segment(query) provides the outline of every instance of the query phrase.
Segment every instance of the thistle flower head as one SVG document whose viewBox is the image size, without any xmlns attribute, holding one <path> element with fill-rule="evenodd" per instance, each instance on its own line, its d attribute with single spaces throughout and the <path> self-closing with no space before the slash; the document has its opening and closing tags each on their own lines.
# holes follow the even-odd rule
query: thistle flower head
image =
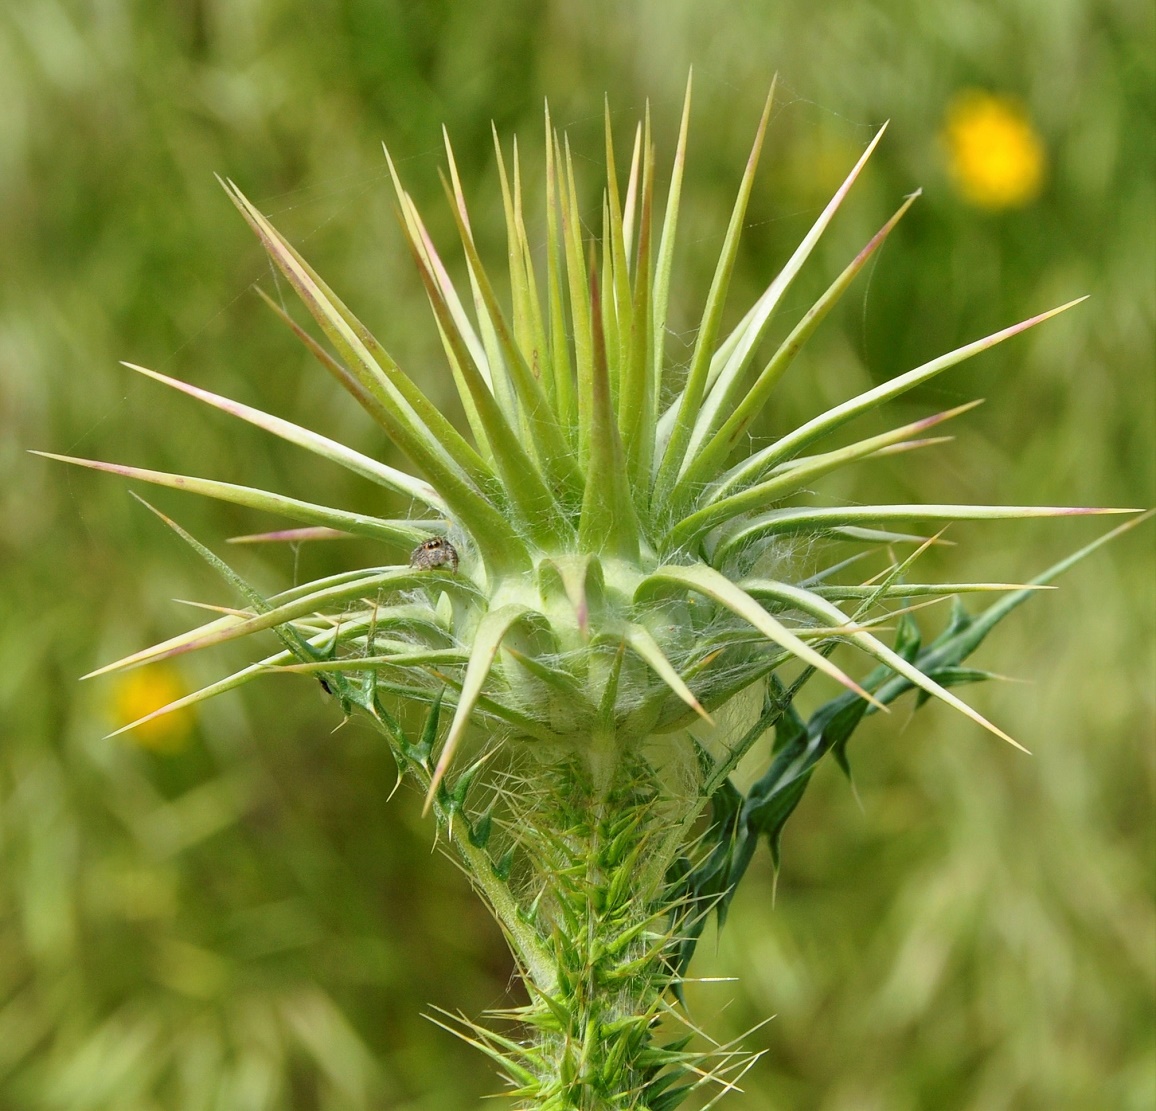
<svg viewBox="0 0 1156 1111">
<path fill-rule="evenodd" d="M 638 126 L 627 176 L 619 182 L 608 118 L 600 238 L 589 242 L 570 145 L 546 120 L 544 217 L 531 234 L 515 144 L 512 160 L 495 137 L 507 233 L 508 301 L 480 254 L 448 138 L 446 190 L 464 253 L 468 285 L 457 286 L 390 160 L 401 225 L 425 289 L 469 428 L 457 430 L 301 256 L 232 182 L 224 187 L 321 330 L 323 341 L 275 307 L 333 377 L 354 396 L 414 467 L 411 475 L 294 424 L 138 367 L 134 368 L 353 471 L 409 503 L 414 511 L 402 520 L 357 514 L 239 485 L 105 464 L 86 465 L 283 514 L 307 527 L 250 539 L 309 538 L 351 533 L 381 541 L 388 554 L 380 566 L 349 571 L 264 599 L 213 555 L 188 538 L 240 591 L 245 603 L 195 630 L 110 666 L 126 667 L 272 629 L 281 639 L 281 651 L 175 705 L 240 685 L 275 666 L 313 673 L 343 702 L 384 719 L 389 695 L 454 703 L 453 719 L 429 779 L 435 791 L 471 721 L 498 737 L 572 751 L 608 739 L 621 749 L 704 718 L 789 660 L 820 671 L 870 702 L 873 697 L 829 657 L 844 642 L 994 731 L 1001 732 L 871 631 L 888 600 L 996 587 L 1000 584 L 912 584 L 904 564 L 871 581 L 842 586 L 821 557 L 803 573 L 781 554 L 792 542 L 837 539 L 870 547 L 910 538 L 906 524 L 1083 512 L 1039 507 L 892 505 L 814 507 L 795 498 L 822 475 L 862 461 L 935 443 L 928 433 L 967 405 L 832 449 L 829 434 L 965 360 L 1063 310 L 1063 306 L 975 341 L 837 405 L 751 453 L 748 432 L 797 353 L 915 199 L 908 197 L 764 361 L 755 359 L 785 295 L 884 134 L 881 128 L 802 242 L 731 331 L 722 329 L 724 307 L 771 108 L 768 97 L 709 288 L 688 367 L 671 365 L 664 342 L 688 130 L 689 91 L 663 202 L 649 116 Z"/>
</svg>

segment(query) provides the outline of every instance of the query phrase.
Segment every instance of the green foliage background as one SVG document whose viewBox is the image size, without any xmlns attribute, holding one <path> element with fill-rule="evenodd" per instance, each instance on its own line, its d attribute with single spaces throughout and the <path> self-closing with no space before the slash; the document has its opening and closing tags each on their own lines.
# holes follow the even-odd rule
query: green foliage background
<svg viewBox="0 0 1156 1111">
<path fill-rule="evenodd" d="M 484 1060 L 420 1017 L 432 1004 L 476 1013 L 509 1000 L 511 968 L 499 935 L 429 839 L 415 796 L 399 793 L 385 748 L 303 683 L 286 681 L 205 707 L 188 748 L 168 757 L 108 739 L 108 687 L 76 677 L 189 621 L 173 596 L 230 603 L 207 573 L 109 479 L 66 471 L 24 454 L 35 447 L 249 482 L 336 504 L 372 506 L 368 489 L 117 367 L 129 358 L 301 421 L 392 461 L 388 447 L 248 291 L 271 274 L 211 174 L 234 177 L 442 403 L 453 404 L 433 329 L 394 220 L 379 142 L 386 140 L 436 232 L 449 230 L 436 175 L 443 121 L 452 133 L 476 218 L 492 204 L 491 248 L 501 249 L 489 120 L 536 158 L 543 95 L 586 157 L 594 213 L 604 91 L 624 145 L 649 96 L 663 162 L 669 159 L 688 65 L 696 81 L 682 253 L 676 262 L 675 320 L 690 334 L 765 89 L 778 70 L 781 90 L 731 304 L 744 306 L 770 277 L 884 117 L 892 129 L 808 275 L 819 289 L 913 187 L 926 190 L 871 272 L 792 374 L 765 426 L 775 430 L 932 355 L 1086 291 L 1085 307 L 956 371 L 911 408 L 989 397 L 946 449 L 874 465 L 824 497 L 1152 505 L 1156 305 L 1156 29 L 1146 0 L 892 0 L 589 3 L 234 0 L 6 0 L 0 17 L 0 1109 L 18 1111 L 467 1108 L 495 1086 Z M 1098 556 L 1015 617 L 984 650 L 982 665 L 1031 681 L 974 690 L 974 701 L 1037 753 L 1028 760 L 935 705 L 910 723 L 878 720 L 853 755 L 860 807 L 833 766 L 820 775 L 787 831 L 777 893 L 764 855 L 718 941 L 702 945 L 697 972 L 741 979 L 692 991 L 694 1015 L 722 1036 L 777 1014 L 748 1044 L 766 1050 L 736 1108 L 1150 1108 L 1156 1096 L 1156 987 L 1153 529 L 1149 525 Z M 1049 148 L 1049 185 L 1032 207 L 996 216 L 964 207 L 946 179 L 938 134 L 950 96 L 971 85 L 1021 97 Z M 960 526 L 939 571 L 1024 579 L 1096 532 L 1094 520 Z M 295 553 L 243 553 L 239 566 L 269 590 L 374 553 L 336 544 Z M 159 503 L 208 543 L 265 526 L 234 509 L 158 494 Z M 221 659 L 188 664 L 190 684 L 224 671 Z"/>
</svg>

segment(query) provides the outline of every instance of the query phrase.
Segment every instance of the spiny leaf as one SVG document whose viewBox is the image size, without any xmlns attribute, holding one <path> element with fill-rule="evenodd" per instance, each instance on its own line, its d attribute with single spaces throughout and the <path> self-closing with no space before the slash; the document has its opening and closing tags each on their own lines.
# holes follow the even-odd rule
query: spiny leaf
<svg viewBox="0 0 1156 1111">
<path fill-rule="evenodd" d="M 650 375 L 651 348 L 656 341 L 650 316 L 651 288 L 651 234 L 653 199 L 653 175 L 654 155 L 650 140 L 648 114 L 646 133 L 646 149 L 642 173 L 642 200 L 629 341 L 623 370 L 619 407 L 619 427 L 625 445 L 629 469 L 639 506 L 649 506 L 649 477 L 652 463 L 658 398 L 651 388 Z"/>
<path fill-rule="evenodd" d="M 870 586 L 810 586 L 810 591 L 829 600 L 886 597 L 913 597 L 931 595 L 950 595 L 960 593 L 1054 589 L 1046 586 L 1032 586 L 1024 584 L 958 582 L 954 583 L 927 584 L 917 583 L 901 583 L 888 586 L 880 590 Z"/>
<path fill-rule="evenodd" d="M 930 505 L 909 504 L 905 505 L 875 505 L 851 508 L 835 507 L 782 509 L 763 514 L 728 531 L 716 550 L 717 558 L 755 537 L 803 530 L 824 531 L 832 528 L 862 523 L 907 520 L 992 520 L 1128 513 L 1138 513 L 1135 509 L 1106 508 L 1029 506 Z"/>
<path fill-rule="evenodd" d="M 572 434 L 576 421 L 576 414 L 566 313 L 563 292 L 562 268 L 567 249 L 562 237 L 565 225 L 560 230 L 561 204 L 558 176 L 557 142 L 550 123 L 548 103 L 545 108 L 546 181 L 546 228 L 547 294 L 549 321 L 549 354 L 556 394 L 556 407 L 560 423 L 571 437 L 571 447 L 577 449 L 577 443 Z"/>
<path fill-rule="evenodd" d="M 450 164 L 453 186 L 450 197 L 471 275 L 480 292 L 479 316 L 487 320 L 494 332 L 527 423 L 532 442 L 536 445 L 538 459 L 548 479 L 556 489 L 577 495 L 581 488 L 581 475 L 539 379 L 533 374 L 513 336 L 476 248 L 466 215 L 465 203 L 451 154 Z M 516 227 L 510 230 L 516 239 Z"/>
<path fill-rule="evenodd" d="M 154 710 L 108 734 L 108 739 L 117 736 L 160 717 L 181 709 L 187 708 L 281 670 L 280 665 L 287 664 L 296 657 L 290 651 L 286 650 L 267 657 Z M 320 652 L 331 639 L 332 633 L 328 630 L 306 639 L 309 647 Z M 358 629 L 363 629 L 370 623 L 367 619 L 360 622 L 350 622 L 347 629 L 351 633 Z"/>
<path fill-rule="evenodd" d="M 685 166 L 693 74 L 693 68 L 688 74 L 676 151 L 671 176 L 655 268 L 652 321 L 653 348 L 650 396 L 656 406 L 662 395 L 666 325 L 669 297 L 669 291 L 680 204 L 682 180 Z"/>
<path fill-rule="evenodd" d="M 924 672 L 870 634 L 861 630 L 845 633 L 846 639 L 857 645 L 918 687 L 951 706 L 1005 741 L 1024 752 L 1028 750 L 972 708 L 927 676 Z M 813 593 L 791 585 L 770 580 L 751 580 L 743 584 L 748 591 L 763 596 L 769 596 L 792 605 L 828 623 L 834 632 L 847 623 L 847 617 L 833 604 Z"/>
<path fill-rule="evenodd" d="M 254 290 L 262 300 L 294 334 L 320 364 L 357 402 L 370 417 L 392 438 L 399 424 L 390 407 L 382 401 L 378 395 L 365 387 L 362 382 L 334 357 L 259 286 L 253 286 Z"/>
<path fill-rule="evenodd" d="M 746 395 L 725 420 L 700 451 L 689 455 L 685 482 L 690 488 L 697 482 L 708 481 L 738 443 L 804 345 L 877 249 L 920 194 L 912 194 L 807 312 L 774 353 Z"/>
<path fill-rule="evenodd" d="M 489 369 L 486 379 L 493 393 L 498 406 L 511 425 L 525 431 L 521 410 L 510 368 L 503 357 L 494 321 L 487 310 L 477 274 L 467 259 L 467 272 L 476 317 L 485 353 L 484 365 Z M 456 164 L 446 128 L 443 124 L 443 142 L 450 172 L 455 184 L 452 191 L 443 173 L 438 171 L 450 202 L 451 213 L 459 224 L 465 223 L 465 234 L 469 234 L 469 219 L 465 209 L 464 197 L 457 176 Z M 412 211 L 414 221 L 422 222 L 415 206 L 407 194 L 404 202 Z M 434 254 L 431 238 L 423 225 L 422 234 L 427 250 Z"/>
<path fill-rule="evenodd" d="M 268 532 L 242 535 L 227 538 L 225 543 L 234 544 L 282 543 L 297 544 L 314 541 L 352 539 L 354 535 L 348 532 L 337 530 L 322 526 L 276 530 Z"/>
<path fill-rule="evenodd" d="M 463 650 L 452 648 L 424 648 L 398 642 L 395 651 L 371 656 L 349 656 L 327 660 L 274 666 L 274 670 L 287 673 L 316 674 L 366 670 L 377 670 L 389 667 L 422 667 L 434 663 L 466 663 L 469 657 Z"/>
<path fill-rule="evenodd" d="M 926 674 L 950 681 L 987 677 L 988 673 L 960 666 L 999 621 L 1032 596 L 1034 592 L 1112 540 L 1154 515 L 1148 512 L 1117 527 L 1059 562 L 1033 580 L 1031 587 L 1001 599 L 974 618 L 968 615 L 957 599 L 952 621 L 930 647 L 922 648 L 918 627 L 907 617 L 901 621 L 895 647 L 896 653 Z M 822 747 L 810 750 L 813 760 L 829 749 L 846 763 L 845 747 L 857 723 L 871 708 L 849 694 L 843 694 L 827 703 L 813 714 L 807 726 L 809 736 L 822 738 Z M 909 689 L 916 688 L 919 706 L 929 694 L 905 677 L 888 673 L 891 669 L 885 666 L 872 673 L 863 684 L 876 692 L 879 700 L 889 704 Z M 773 785 L 790 782 L 783 779 L 791 766 L 790 762 L 773 767 L 750 795 L 770 800 L 779 788 Z M 780 832 L 788 811 L 778 816 L 776 831 Z"/>
<path fill-rule="evenodd" d="M 198 639 L 203 635 L 234 626 L 249 615 L 246 611 L 243 617 L 230 615 L 185 632 L 149 648 L 137 652 L 95 670 L 81 677 L 85 679 L 98 677 L 115 671 L 128 670 L 152 662 L 153 654 L 182 646 Z M 299 586 L 272 596 L 268 599 L 269 605 L 274 606 L 303 597 L 325 587 L 369 578 L 384 568 L 363 568 L 337 574 Z"/>
<path fill-rule="evenodd" d="M 570 699 L 576 704 L 585 696 L 577 680 L 554 660 L 544 662 L 530 655 L 507 646 L 505 651 L 532 675 L 564 697 Z"/>
<path fill-rule="evenodd" d="M 572 608 L 578 629 L 583 639 L 587 638 L 590 624 L 592 599 L 591 595 L 592 575 L 595 591 L 600 593 L 603 580 L 602 568 L 597 556 L 587 553 L 543 559 L 539 564 L 539 591 L 546 597 L 551 579 L 561 586 Z"/>
<path fill-rule="evenodd" d="M 87 468 L 196 494 L 329 527 L 402 546 L 412 546 L 428 536 L 408 521 L 393 521 L 331 508 L 262 490 L 218 481 L 36 451 L 33 454 Z"/>
<path fill-rule="evenodd" d="M 859 395 L 810 420 L 733 468 L 725 477 L 720 486 L 720 494 L 749 485 L 779 463 L 796 455 L 820 438 L 854 418 L 902 394 L 960 363 L 1081 303 L 1087 297 L 1081 297 L 954 350 Z"/>
<path fill-rule="evenodd" d="M 504 489 L 515 507 L 528 534 L 542 544 L 562 539 L 569 530 L 537 465 L 527 453 L 516 430 L 510 424 L 454 321 L 448 305 L 429 264 L 428 249 L 415 238 L 406 224 L 407 240 L 443 335 L 449 343 L 456 364 L 462 375 L 501 477 Z M 401 199 L 414 222 L 418 219 L 409 197 L 403 194 Z"/>
<path fill-rule="evenodd" d="M 145 375 L 321 456 L 377 484 L 420 501 L 442 513 L 448 512 L 444 502 L 428 483 L 377 461 L 338 442 L 265 412 L 231 400 L 130 362 L 121 362 L 124 366 Z"/>
<path fill-rule="evenodd" d="M 525 228 L 518 146 L 516 136 L 513 141 L 513 195 L 511 195 L 497 130 L 494 125 L 493 133 L 506 219 L 511 290 L 514 307 L 514 333 L 519 349 L 524 352 L 531 372 L 536 379 L 540 379 L 547 405 L 559 429 L 565 430 L 565 420 L 559 421 L 555 373 L 550 354 L 530 242 Z"/>
<path fill-rule="evenodd" d="M 632 311 L 629 266 L 623 226 L 623 214 L 618 185 L 608 97 L 604 97 L 604 126 L 606 153 L 606 193 L 604 198 L 606 222 L 602 243 L 604 271 L 607 279 L 604 285 L 602 301 L 604 308 L 603 328 L 608 342 L 607 354 L 616 406 L 628 353 Z"/>
<path fill-rule="evenodd" d="M 446 771 L 461 740 L 503 640 L 512 627 L 529 612 L 526 607 L 518 604 L 511 604 L 489 612 L 480 621 L 471 647 L 469 660 L 452 722 L 433 775 L 423 813 L 428 810 L 436 794 L 437 788 Z"/>
<path fill-rule="evenodd" d="M 643 125 L 636 127 L 626 194 L 623 206 L 623 229 L 625 253 L 627 258 L 631 257 L 634 241 L 634 215 L 638 200 L 638 192 L 644 147 L 649 147 L 650 115 L 649 99 L 645 107 Z"/>
<path fill-rule="evenodd" d="M 677 417 L 663 455 L 656 480 L 655 504 L 663 504 L 683 464 L 695 417 L 703 401 L 711 359 L 720 324 L 727 291 L 737 252 L 743 222 L 773 101 L 775 86 L 773 82 L 756 133 L 754 144 L 745 170 L 707 300 L 697 337 L 686 384 L 683 389 Z"/>
<path fill-rule="evenodd" d="M 830 535 L 835 538 L 853 542 L 861 542 L 876 545 L 888 545 L 904 543 L 923 544 L 932 538 L 920 535 L 852 526 L 840 526 L 830 529 Z M 955 542 L 947 540 L 938 540 L 937 543 L 951 547 Z"/>
<path fill-rule="evenodd" d="M 402 187 L 388 149 L 382 145 L 399 203 L 399 215 L 410 249 L 421 256 L 428 270 L 428 274 L 436 283 L 454 326 L 448 333 L 442 321 L 435 315 L 438 332 L 464 412 L 478 450 L 492 468 L 494 459 L 485 424 L 481 421 L 473 395 L 457 354 L 458 348 L 449 336 L 456 331 L 457 342 L 466 345 L 479 372 L 492 391 L 494 385 L 488 354 L 482 341 L 477 335 L 447 271 L 411 199 Z M 503 392 L 512 408 L 512 397 L 504 383 Z"/>
<path fill-rule="evenodd" d="M 174 521 L 139 496 L 133 495 L 139 501 L 195 551 L 226 581 L 231 585 L 262 618 L 268 619 L 276 611 L 266 598 L 257 591 L 229 565 Z M 266 626 L 272 629 L 290 653 L 303 662 L 317 659 L 319 654 L 300 631 L 280 621 L 270 620 Z M 333 690 L 347 707 L 351 700 L 349 687 L 341 677 L 336 676 Z M 237 628 L 245 628 L 245 621 Z"/>
<path fill-rule="evenodd" d="M 626 642 L 663 680 L 671 689 L 707 723 L 713 725 L 713 720 L 677 672 L 649 631 L 643 626 L 636 624 L 628 624 L 623 632 Z"/>
<path fill-rule="evenodd" d="M 610 385 L 602 326 L 602 307 L 596 284 L 591 280 L 591 315 L 593 331 L 593 369 L 589 386 L 591 393 L 587 408 L 590 414 L 589 463 L 579 529 L 579 542 L 583 550 L 632 559 L 638 559 L 640 529 L 634 506 L 623 448 L 611 401 Z"/>
<path fill-rule="evenodd" d="M 1062 574 L 1105 545 L 1152 518 L 1156 512 L 1150 510 L 1120 525 L 1061 560 L 1030 580 L 1028 587 L 1003 597 L 973 618 L 960 608 L 956 618 L 945 632 L 919 659 L 920 666 L 926 670 L 958 665 L 974 651 L 993 628 L 1016 608 L 1033 597 L 1040 587 L 1048 585 Z M 879 697 L 890 700 L 904 684 L 902 679 L 896 678 L 879 689 Z"/>
<path fill-rule="evenodd" d="M 377 397 L 392 418 L 400 447 L 412 458 L 428 467 L 420 458 L 433 454 L 452 461 L 477 485 L 484 487 L 491 477 L 483 461 L 442 414 L 400 368 L 385 349 L 263 215 L 253 206 L 234 183 L 221 181 L 227 194 L 262 242 L 269 255 L 291 284 L 362 386 Z"/>
<path fill-rule="evenodd" d="M 190 707 L 224 692 L 240 687 L 269 672 L 268 668 L 281 662 L 287 662 L 295 657 L 288 651 L 284 651 L 241 669 L 226 677 L 166 704 L 107 734 L 107 740 L 175 711 Z"/>
<path fill-rule="evenodd" d="M 417 571 L 408 567 L 397 567 L 345 584 L 341 584 L 314 591 L 303 597 L 271 608 L 244 620 L 226 625 L 216 622 L 217 628 L 208 627 L 195 639 L 185 639 L 180 643 L 162 651 L 149 650 L 148 660 L 159 660 L 213 646 L 292 622 L 297 619 L 317 611 L 326 605 L 369 594 L 386 587 L 401 588 L 417 586 L 437 572 Z M 444 585 L 451 586 L 449 572 L 442 577 L 447 580 Z"/>
<path fill-rule="evenodd" d="M 704 565 L 686 567 L 671 565 L 658 568 L 648 576 L 635 592 L 635 602 L 665 584 L 677 585 L 704 594 L 746 620 L 771 641 L 787 650 L 804 662 L 822 671 L 861 697 L 878 706 L 876 700 L 858 684 L 823 656 L 811 648 L 764 609 L 742 588 L 711 567 Z"/>
<path fill-rule="evenodd" d="M 569 302 L 577 381 L 576 395 L 578 426 L 579 464 L 584 468 L 589 460 L 592 417 L 591 409 L 595 360 L 588 278 L 573 163 L 567 138 L 564 163 L 559 149 L 555 149 L 555 162 L 564 164 L 564 176 L 559 183 L 560 199 L 561 232 L 569 291 Z"/>
<path fill-rule="evenodd" d="M 796 353 L 911 204 L 914 196 L 907 201 L 803 318 L 738 405 L 743 375 L 781 300 L 820 239 L 887 130 L 886 122 L 876 133 L 861 157 L 775 279 L 759 298 L 737 344 L 718 375 L 695 418 L 695 425 L 680 476 L 679 487 L 690 485 L 712 474 L 748 425 Z M 725 419 L 722 433 L 708 443 Z"/>
<path fill-rule="evenodd" d="M 529 561 L 525 545 L 482 491 L 494 485 L 488 466 L 410 380 L 353 314 L 340 302 L 297 253 L 232 183 L 223 183 L 226 191 L 346 362 L 361 387 L 379 403 L 378 415 L 394 442 L 428 475 L 447 504 L 470 530 L 489 563 L 498 568 L 520 569 Z"/>
<path fill-rule="evenodd" d="M 824 454 L 793 460 L 776 468 L 768 479 L 738 493 L 716 500 L 709 492 L 705 497 L 706 505 L 679 522 L 671 532 L 669 542 L 672 547 L 687 545 L 723 521 L 763 507 L 805 486 L 815 479 L 853 462 L 872 457 L 978 405 L 978 400 Z"/>
</svg>

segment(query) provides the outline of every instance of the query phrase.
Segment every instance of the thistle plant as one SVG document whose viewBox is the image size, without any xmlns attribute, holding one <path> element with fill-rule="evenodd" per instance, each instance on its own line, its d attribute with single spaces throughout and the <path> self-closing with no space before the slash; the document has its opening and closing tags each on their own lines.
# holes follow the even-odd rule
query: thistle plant
<svg viewBox="0 0 1156 1111">
<path fill-rule="evenodd" d="M 463 1015 L 444 1019 L 501 1065 L 519 1108 L 670 1110 L 699 1090 L 710 1103 L 734 1087 L 754 1058 L 737 1046 L 702 1045 L 685 1014 L 681 994 L 697 939 L 712 915 L 721 923 L 759 840 L 766 837 L 777 866 L 780 834 L 819 761 L 829 752 L 846 770 L 848 742 L 860 723 L 908 691 L 945 702 L 1003 740 L 1017 744 L 950 689 L 990 677 L 966 661 L 993 625 L 1107 536 L 1025 584 L 921 582 L 913 570 L 942 523 L 1103 512 L 1076 508 L 930 504 L 815 506 L 804 496 L 825 473 L 942 441 L 932 430 L 972 408 L 967 404 L 834 447 L 831 434 L 972 357 L 1064 311 L 1073 301 L 966 345 L 847 400 L 753 451 L 749 433 L 796 355 L 915 200 L 909 196 L 769 355 L 759 359 L 778 307 L 883 136 L 881 128 L 796 250 L 733 329 L 722 329 L 724 307 L 772 104 L 766 101 L 686 367 L 670 363 L 664 344 L 688 132 L 689 88 L 661 213 L 649 114 L 637 128 L 628 172 L 620 187 L 608 113 L 600 236 L 589 240 L 569 141 L 545 121 L 545 219 L 531 231 L 517 154 L 495 139 L 508 245 L 507 300 L 480 254 L 448 137 L 446 190 L 463 249 L 468 288 L 456 284 L 387 153 L 401 227 L 426 292 L 469 430 L 455 428 L 336 294 L 231 181 L 223 186 L 317 326 L 310 331 L 266 295 L 269 305 L 414 466 L 408 474 L 298 425 L 139 366 L 133 369 L 341 466 L 383 488 L 399 517 L 363 515 L 231 483 L 73 458 L 66 461 L 275 513 L 306 526 L 245 539 L 296 540 L 352 535 L 382 542 L 385 559 L 266 597 L 175 522 L 157 514 L 216 569 L 241 600 L 204 625 L 94 672 L 128 669 L 264 632 L 279 638 L 277 651 L 163 709 L 167 713 L 279 671 L 318 679 L 345 712 L 375 723 L 405 779 L 419 786 L 440 836 L 502 928 L 525 986 L 525 1002 L 482 1022 Z M 954 596 L 955 611 L 942 634 L 925 644 L 913 611 Z M 768 764 L 745 791 L 733 777 L 738 764 L 766 734 L 775 737 Z M 807 716 L 798 695 L 814 681 L 838 686 Z M 1001 591 L 995 604 L 969 616 L 958 595 Z"/>
</svg>

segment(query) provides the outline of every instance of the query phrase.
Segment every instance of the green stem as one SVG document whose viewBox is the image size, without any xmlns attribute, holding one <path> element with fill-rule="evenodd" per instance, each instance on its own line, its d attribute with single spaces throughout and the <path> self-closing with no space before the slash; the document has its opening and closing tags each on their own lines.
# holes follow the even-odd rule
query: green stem
<svg viewBox="0 0 1156 1111">
<path fill-rule="evenodd" d="M 508 886 L 495 872 L 493 861 L 487 851 L 472 844 L 469 838 L 468 825 L 461 815 L 455 815 L 450 825 L 450 832 L 462 866 L 484 899 L 502 928 L 513 953 L 523 973 L 541 991 L 552 994 L 557 989 L 557 978 L 552 959 L 535 930 L 523 920 L 521 911 Z"/>
<path fill-rule="evenodd" d="M 544 793 L 525 828 L 532 829 L 522 847 L 549 894 L 538 924 L 554 960 L 556 989 L 549 993 L 532 992 L 532 1006 L 516 1015 L 534 1035 L 522 1048 L 519 1065 L 533 1073 L 535 1082 L 523 1086 L 525 1111 L 645 1111 L 668 1085 L 658 1078 L 672 1069 L 681 1072 L 684 1055 L 657 1042 L 657 1016 L 670 1011 L 666 999 L 671 983 L 667 908 L 640 897 L 637 884 L 641 861 L 668 821 L 654 804 L 656 790 L 651 771 L 621 751 L 612 735 L 592 736 L 581 757 L 560 770 L 553 788 Z"/>
<path fill-rule="evenodd" d="M 456 850 L 459 863 L 501 927 L 522 973 L 539 990 L 549 993 L 556 989 L 556 975 L 553 961 L 537 932 L 526 920 L 506 881 L 500 876 L 487 849 L 471 840 L 471 825 L 459 808 L 444 807 L 439 801 L 435 807 L 438 819 Z M 375 713 L 398 764 L 412 776 L 424 794 L 428 793 L 433 778 L 426 758 L 415 758 L 396 729 L 387 727 L 379 715 Z M 436 715 L 431 719 L 436 729 Z"/>
</svg>

